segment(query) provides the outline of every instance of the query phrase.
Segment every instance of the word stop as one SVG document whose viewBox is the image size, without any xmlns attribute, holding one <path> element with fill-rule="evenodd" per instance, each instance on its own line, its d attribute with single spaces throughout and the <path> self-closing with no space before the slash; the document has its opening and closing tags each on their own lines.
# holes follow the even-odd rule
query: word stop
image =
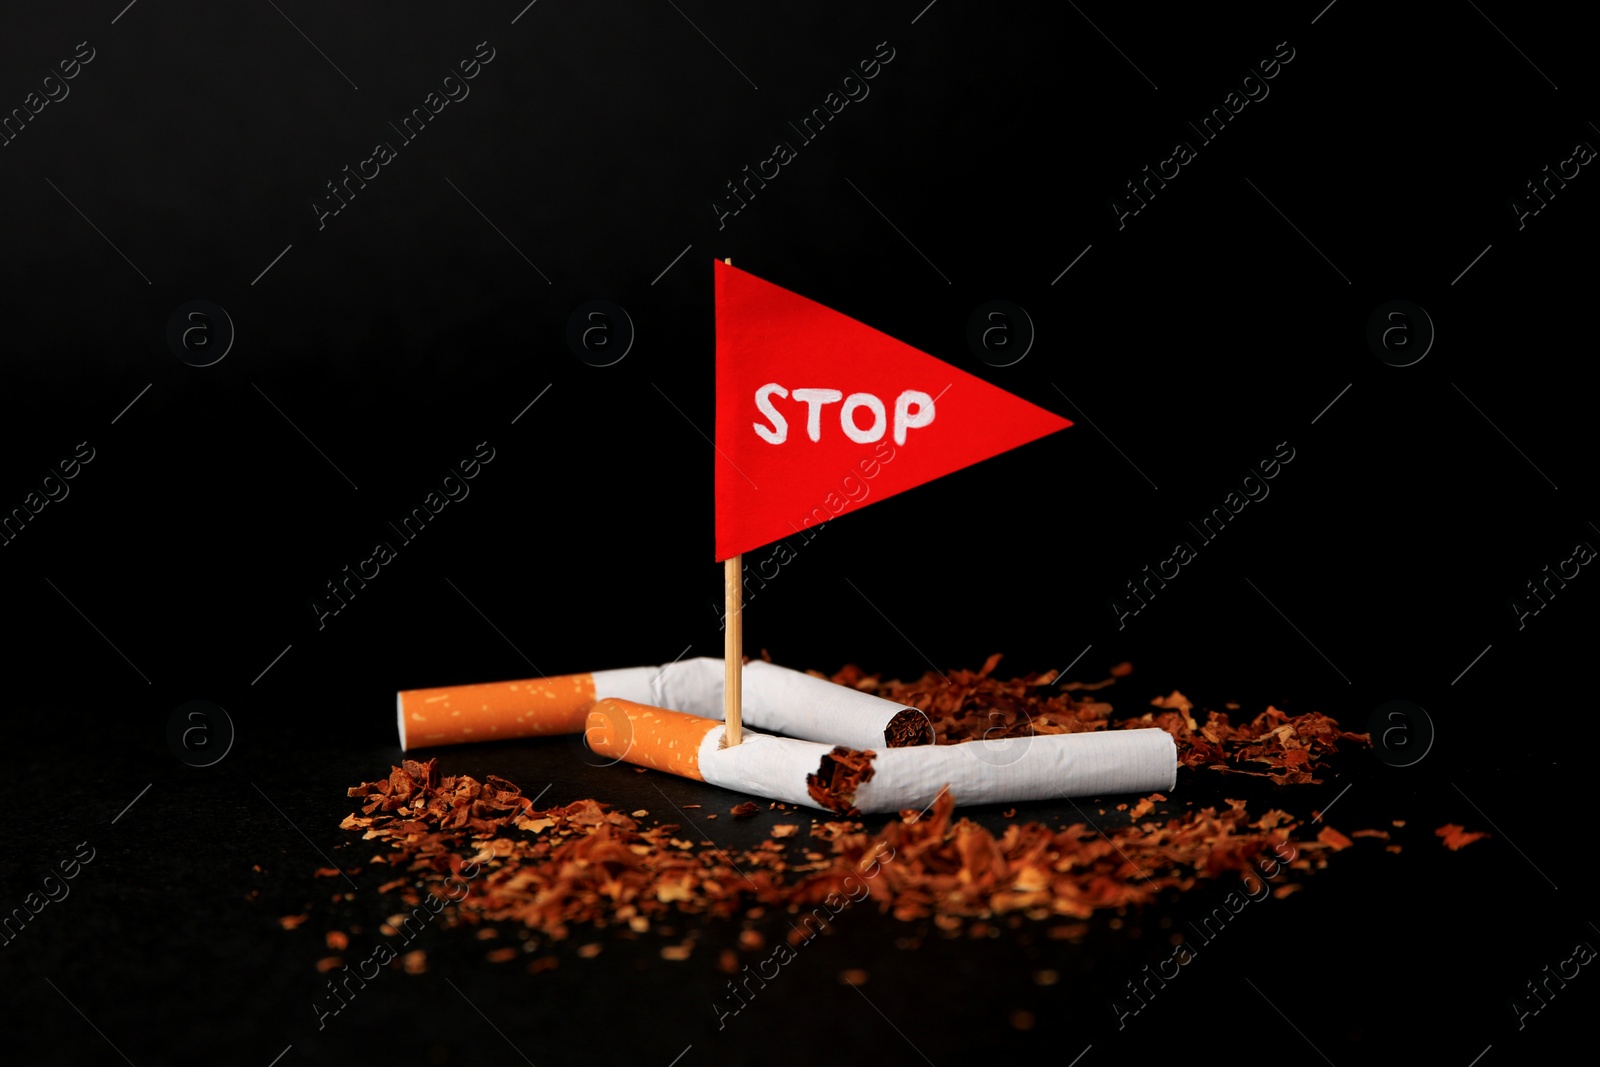
<svg viewBox="0 0 1600 1067">
<path fill-rule="evenodd" d="M 858 392 L 847 395 L 836 389 L 801 388 L 790 391 L 778 383 L 767 383 L 755 391 L 755 405 L 770 424 L 752 423 L 754 430 L 764 441 L 778 446 L 788 439 L 789 421 L 773 402 L 773 396 L 806 405 L 806 434 L 813 443 L 821 440 L 823 407 L 840 402 L 838 413 L 840 429 L 852 441 L 863 444 L 876 442 L 883 438 L 892 423 L 884 401 L 873 393 Z M 895 397 L 892 419 L 893 440 L 896 445 L 905 445 L 908 430 L 929 425 L 935 418 L 934 399 L 927 393 L 917 390 L 906 390 Z M 863 417 L 868 421 L 864 428 L 860 421 Z"/>
</svg>

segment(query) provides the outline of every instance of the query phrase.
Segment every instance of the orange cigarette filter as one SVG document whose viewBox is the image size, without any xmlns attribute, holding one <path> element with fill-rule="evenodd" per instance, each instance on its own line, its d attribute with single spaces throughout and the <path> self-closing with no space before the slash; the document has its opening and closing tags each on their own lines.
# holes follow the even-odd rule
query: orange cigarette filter
<svg viewBox="0 0 1600 1067">
<path fill-rule="evenodd" d="M 401 691 L 396 695 L 402 749 L 525 737 L 577 733 L 584 729 L 588 713 L 597 701 L 593 674 L 580 674 L 527 680 Z"/>
<path fill-rule="evenodd" d="M 700 753 L 709 734 L 723 729 L 723 723 L 699 716 L 649 706 L 618 698 L 607 698 L 598 702 L 588 714 L 585 737 L 590 749 L 600 755 L 704 782 L 700 767 Z"/>
</svg>

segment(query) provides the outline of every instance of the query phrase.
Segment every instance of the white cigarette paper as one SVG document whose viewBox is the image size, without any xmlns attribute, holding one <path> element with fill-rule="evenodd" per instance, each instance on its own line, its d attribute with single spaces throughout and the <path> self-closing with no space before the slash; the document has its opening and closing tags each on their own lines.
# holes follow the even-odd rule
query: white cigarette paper
<svg viewBox="0 0 1600 1067">
<path fill-rule="evenodd" d="M 794 738 L 859 749 L 886 749 L 892 744 L 915 744 L 932 742 L 932 725 L 922 711 L 813 676 L 763 661 L 745 663 L 741 690 L 741 720 L 744 725 Z M 722 721 L 724 717 L 724 661 L 706 656 L 662 666 L 593 671 L 596 701 L 611 697 Z"/>
<path fill-rule="evenodd" d="M 1011 803 L 1170 790 L 1176 782 L 1177 756 L 1174 738 L 1160 728 L 1138 728 L 875 750 L 870 778 L 852 792 L 837 795 L 843 807 L 869 813 L 928 808 L 946 788 L 960 805 Z M 700 776 L 709 784 L 769 799 L 827 810 L 809 791 L 807 777 L 818 774 L 834 746 L 748 732 L 740 746 L 723 748 L 724 727 L 711 729 L 702 740 L 698 755 Z"/>
</svg>

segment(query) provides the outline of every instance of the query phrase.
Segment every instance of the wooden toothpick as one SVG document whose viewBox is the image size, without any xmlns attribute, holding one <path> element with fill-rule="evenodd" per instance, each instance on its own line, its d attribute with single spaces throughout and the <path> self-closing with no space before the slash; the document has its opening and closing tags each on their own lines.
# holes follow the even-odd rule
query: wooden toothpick
<svg viewBox="0 0 1600 1067">
<path fill-rule="evenodd" d="M 740 744 L 742 739 L 741 707 L 742 687 L 742 554 L 737 554 L 725 560 L 725 744 L 730 747 Z M 725 258 L 724 263 L 731 266 L 731 258 Z"/>
<path fill-rule="evenodd" d="M 742 555 L 735 555 L 725 561 L 725 610 L 727 619 L 725 637 L 725 700 L 726 744 L 732 747 L 741 743 L 742 627 Z"/>
</svg>

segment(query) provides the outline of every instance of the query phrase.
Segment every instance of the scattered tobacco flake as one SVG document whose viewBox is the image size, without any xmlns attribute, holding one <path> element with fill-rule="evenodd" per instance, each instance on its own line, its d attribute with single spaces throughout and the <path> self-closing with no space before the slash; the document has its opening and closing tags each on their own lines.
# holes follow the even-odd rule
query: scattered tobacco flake
<svg viewBox="0 0 1600 1067">
<path fill-rule="evenodd" d="M 812 825 L 810 832 L 810 836 L 826 841 L 831 841 L 843 834 L 858 832 L 863 829 L 863 823 L 855 821 L 831 821 Z"/>
<path fill-rule="evenodd" d="M 344 932 L 337 930 L 329 930 L 326 935 L 325 940 L 328 948 L 337 951 L 344 951 L 348 946 L 348 937 Z"/>
<path fill-rule="evenodd" d="M 1324 844 L 1336 851 L 1351 847 L 1352 842 L 1349 837 L 1329 826 L 1324 826 L 1319 833 L 1317 839 Z"/>
<path fill-rule="evenodd" d="M 737 818 L 746 818 L 754 816 L 760 810 L 754 802 L 746 801 L 735 805 L 730 809 L 730 814 Z"/>
<path fill-rule="evenodd" d="M 1491 836 L 1483 832 L 1466 832 L 1463 826 L 1455 824 L 1447 824 L 1435 830 L 1435 835 L 1443 839 L 1443 844 L 1453 852 L 1473 842 Z"/>
<path fill-rule="evenodd" d="M 791 865 L 775 841 L 732 853 L 715 846 L 698 850 L 674 846 L 675 824 L 647 826 L 590 798 L 538 811 L 510 781 L 439 775 L 431 765 L 401 771 L 411 788 L 392 777 L 349 789 L 373 814 L 347 817 L 344 826 L 391 849 L 390 865 L 414 879 L 399 892 L 404 904 L 420 903 L 424 891 L 443 896 L 446 878 L 468 879 L 469 890 L 440 917 L 445 925 L 521 924 L 555 940 L 612 924 L 672 937 L 661 921 L 672 915 L 757 918 L 767 906 L 799 910 L 866 885 L 876 907 L 904 921 L 930 919 L 941 932 L 953 936 L 971 921 L 978 937 L 999 932 L 995 923 L 1013 917 L 1085 920 L 1098 910 L 1119 910 L 1151 902 L 1163 891 L 1185 891 L 1201 881 L 1248 870 L 1250 862 L 1293 840 L 1292 872 L 1321 868 L 1338 841 L 1300 838 L 1296 818 L 1280 810 L 1253 817 L 1240 799 L 1102 833 L 1082 823 L 1058 829 L 1036 822 L 1010 822 L 1000 836 L 954 813 L 956 800 L 946 791 L 926 813 L 907 812 L 874 835 L 852 821 L 824 824 L 806 864 Z M 686 959 L 693 940 L 664 946 L 663 959 Z M 407 919 L 401 911 L 387 920 L 391 928 Z M 740 947 L 763 944 L 755 932 Z"/>
<path fill-rule="evenodd" d="M 288 916 L 281 917 L 278 921 L 282 929 L 289 930 L 295 929 L 302 924 L 309 918 L 309 914 L 302 914 L 298 915 Z"/>
<path fill-rule="evenodd" d="M 418 949 L 402 954 L 401 959 L 402 967 L 406 974 L 413 975 L 425 973 L 427 969 L 427 959 L 425 950 Z"/>
<path fill-rule="evenodd" d="M 858 986 L 866 984 L 869 978 L 869 974 L 865 969 L 853 968 L 840 972 L 839 979 L 841 983 L 853 986 Z"/>
</svg>

